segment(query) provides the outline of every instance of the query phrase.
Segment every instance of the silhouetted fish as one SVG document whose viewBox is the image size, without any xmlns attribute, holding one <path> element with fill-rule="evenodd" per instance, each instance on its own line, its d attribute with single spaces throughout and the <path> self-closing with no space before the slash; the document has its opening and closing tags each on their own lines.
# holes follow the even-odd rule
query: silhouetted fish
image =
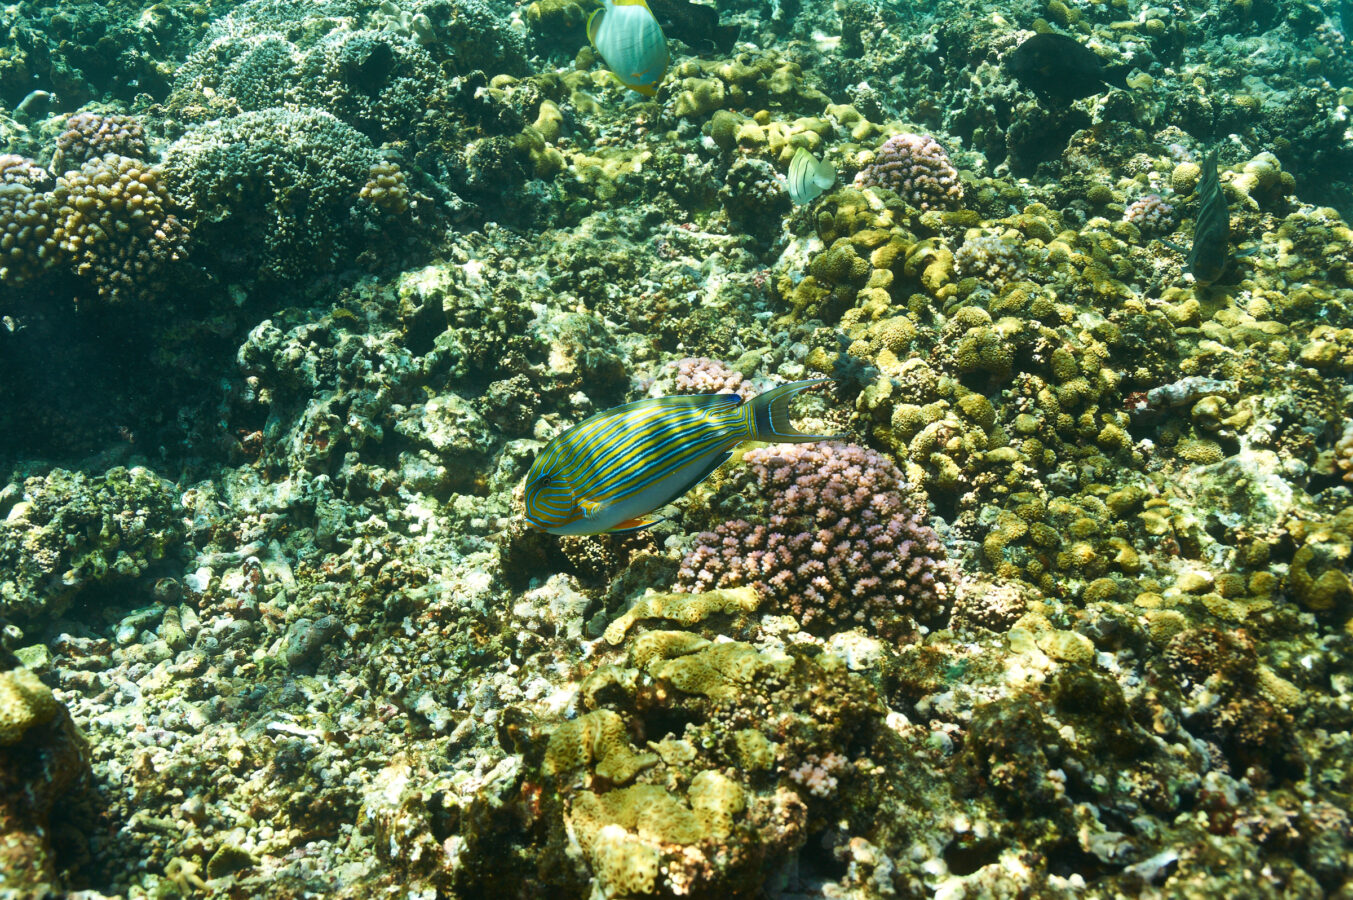
<svg viewBox="0 0 1353 900">
<path fill-rule="evenodd" d="M 718 11 L 715 7 L 694 3 L 689 0 L 650 0 L 650 7 L 663 25 L 666 32 L 698 50 L 718 50 L 726 53 L 731 49 L 739 33 L 739 27 L 735 25 L 720 25 Z"/>
<path fill-rule="evenodd" d="M 1213 284 L 1223 276 L 1230 262 L 1229 244 L 1230 240 L 1229 208 L 1219 182 L 1215 148 L 1204 160 L 1201 177 L 1195 193 L 1199 200 L 1199 210 L 1195 220 L 1193 246 L 1188 250 L 1162 238 L 1161 243 L 1186 256 L 1187 267 L 1197 283 L 1205 286 Z"/>
<path fill-rule="evenodd" d="M 1046 33 L 1036 35 L 1026 40 L 1009 55 L 1007 62 L 1008 69 L 1021 84 L 1035 93 L 1040 101 L 1065 105 L 1071 101 L 1101 93 L 1110 86 L 1127 89 L 1126 76 L 1132 67 L 1128 65 L 1106 66 L 1102 58 L 1075 40 L 1065 35 Z"/>
<path fill-rule="evenodd" d="M 1230 226 L 1228 205 L 1218 179 L 1217 153 L 1214 148 L 1205 159 L 1197 192 L 1199 197 L 1199 210 L 1196 220 L 1192 248 L 1187 257 L 1187 267 L 1199 284 L 1210 285 L 1221 277 L 1229 262 Z"/>
</svg>

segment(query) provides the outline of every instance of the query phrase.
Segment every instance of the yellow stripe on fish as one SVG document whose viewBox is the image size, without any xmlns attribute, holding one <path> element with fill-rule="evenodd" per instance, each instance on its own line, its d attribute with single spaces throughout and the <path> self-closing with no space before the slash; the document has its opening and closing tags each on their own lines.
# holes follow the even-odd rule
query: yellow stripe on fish
<svg viewBox="0 0 1353 900">
<path fill-rule="evenodd" d="M 553 438 L 540 452 L 528 473 L 525 500 L 527 522 L 540 530 L 563 535 L 640 530 L 662 521 L 650 513 L 690 491 L 730 457 L 734 448 L 743 441 L 796 442 L 831 440 L 836 436 L 805 434 L 795 429 L 789 419 L 789 402 L 800 392 L 831 379 L 815 379 L 783 385 L 746 401 L 734 394 L 679 395 L 638 401 L 598 413 Z"/>
<path fill-rule="evenodd" d="M 604 6 L 589 16 L 587 30 L 589 40 L 618 80 L 631 89 L 648 96 L 655 96 L 658 85 L 665 75 L 670 59 L 662 29 L 644 0 L 604 0 Z"/>
</svg>

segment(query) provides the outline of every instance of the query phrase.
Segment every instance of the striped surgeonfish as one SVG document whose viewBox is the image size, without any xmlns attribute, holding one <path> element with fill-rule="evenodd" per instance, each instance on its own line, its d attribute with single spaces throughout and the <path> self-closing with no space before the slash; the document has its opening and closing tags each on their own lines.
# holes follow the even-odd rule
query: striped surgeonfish
<svg viewBox="0 0 1353 900">
<path fill-rule="evenodd" d="M 691 490 L 731 457 L 733 449 L 743 441 L 804 442 L 832 439 L 836 436 L 804 434 L 795 429 L 789 419 L 789 403 L 799 392 L 832 379 L 813 379 L 780 386 L 746 401 L 735 394 L 677 395 L 638 401 L 598 413 L 554 437 L 541 451 L 527 475 L 525 496 L 526 520 L 536 528 L 556 534 L 571 535 L 641 530 L 662 520 L 649 514 Z"/>
</svg>

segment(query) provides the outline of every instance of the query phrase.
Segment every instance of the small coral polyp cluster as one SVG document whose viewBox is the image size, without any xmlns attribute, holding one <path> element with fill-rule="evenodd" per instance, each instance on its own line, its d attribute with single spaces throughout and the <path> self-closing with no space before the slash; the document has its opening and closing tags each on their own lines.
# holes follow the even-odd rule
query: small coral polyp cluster
<svg viewBox="0 0 1353 900">
<path fill-rule="evenodd" d="M 1123 221 L 1135 225 L 1145 234 L 1164 234 L 1173 229 L 1176 217 L 1175 207 L 1157 194 L 1149 194 L 1131 202 L 1124 211 Z"/>
<path fill-rule="evenodd" d="M 822 443 L 749 450 L 742 458 L 767 508 L 762 523 L 735 518 L 699 535 L 696 545 L 681 563 L 676 587 L 692 592 L 751 584 L 776 607 L 793 615 L 809 630 L 829 631 L 851 622 L 894 640 L 940 620 L 946 612 L 950 576 L 938 535 L 923 521 L 903 475 L 892 461 L 873 450 L 845 444 Z"/>
</svg>

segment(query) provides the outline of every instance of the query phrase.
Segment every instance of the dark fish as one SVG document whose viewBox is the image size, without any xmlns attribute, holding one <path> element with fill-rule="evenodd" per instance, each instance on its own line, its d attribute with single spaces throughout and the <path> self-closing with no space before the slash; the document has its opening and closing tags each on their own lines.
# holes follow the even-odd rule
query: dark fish
<svg viewBox="0 0 1353 900">
<path fill-rule="evenodd" d="M 1074 100 L 1098 94 L 1112 86 L 1127 89 L 1126 76 L 1131 69 L 1131 65 L 1107 66 L 1102 58 L 1072 38 L 1055 33 L 1042 33 L 1027 39 L 1012 52 L 1007 61 L 1007 68 L 1021 84 L 1035 93 L 1041 102 L 1065 105 Z"/>
<path fill-rule="evenodd" d="M 1199 210 L 1195 221 L 1193 247 L 1188 250 L 1169 241 L 1161 240 L 1164 245 L 1186 256 L 1187 267 L 1197 283 L 1206 286 L 1213 284 L 1223 276 L 1230 262 L 1230 236 L 1229 209 L 1219 182 L 1217 164 L 1217 154 L 1215 148 L 1204 160 L 1200 181 L 1194 194 L 1199 200 Z M 1239 255 L 1249 255 L 1253 250 Z"/>
<path fill-rule="evenodd" d="M 735 25 L 720 25 L 717 8 L 695 3 L 690 0 L 650 0 L 649 6 L 668 34 L 699 50 L 717 50 L 728 53 L 739 35 L 739 27 Z"/>
<path fill-rule="evenodd" d="M 1199 211 L 1196 219 L 1192 249 L 1187 256 L 1187 264 L 1197 283 L 1210 286 L 1222 276 L 1229 262 L 1230 226 L 1228 205 L 1218 179 L 1217 153 L 1214 148 L 1205 159 L 1197 192 L 1199 199 Z"/>
</svg>

